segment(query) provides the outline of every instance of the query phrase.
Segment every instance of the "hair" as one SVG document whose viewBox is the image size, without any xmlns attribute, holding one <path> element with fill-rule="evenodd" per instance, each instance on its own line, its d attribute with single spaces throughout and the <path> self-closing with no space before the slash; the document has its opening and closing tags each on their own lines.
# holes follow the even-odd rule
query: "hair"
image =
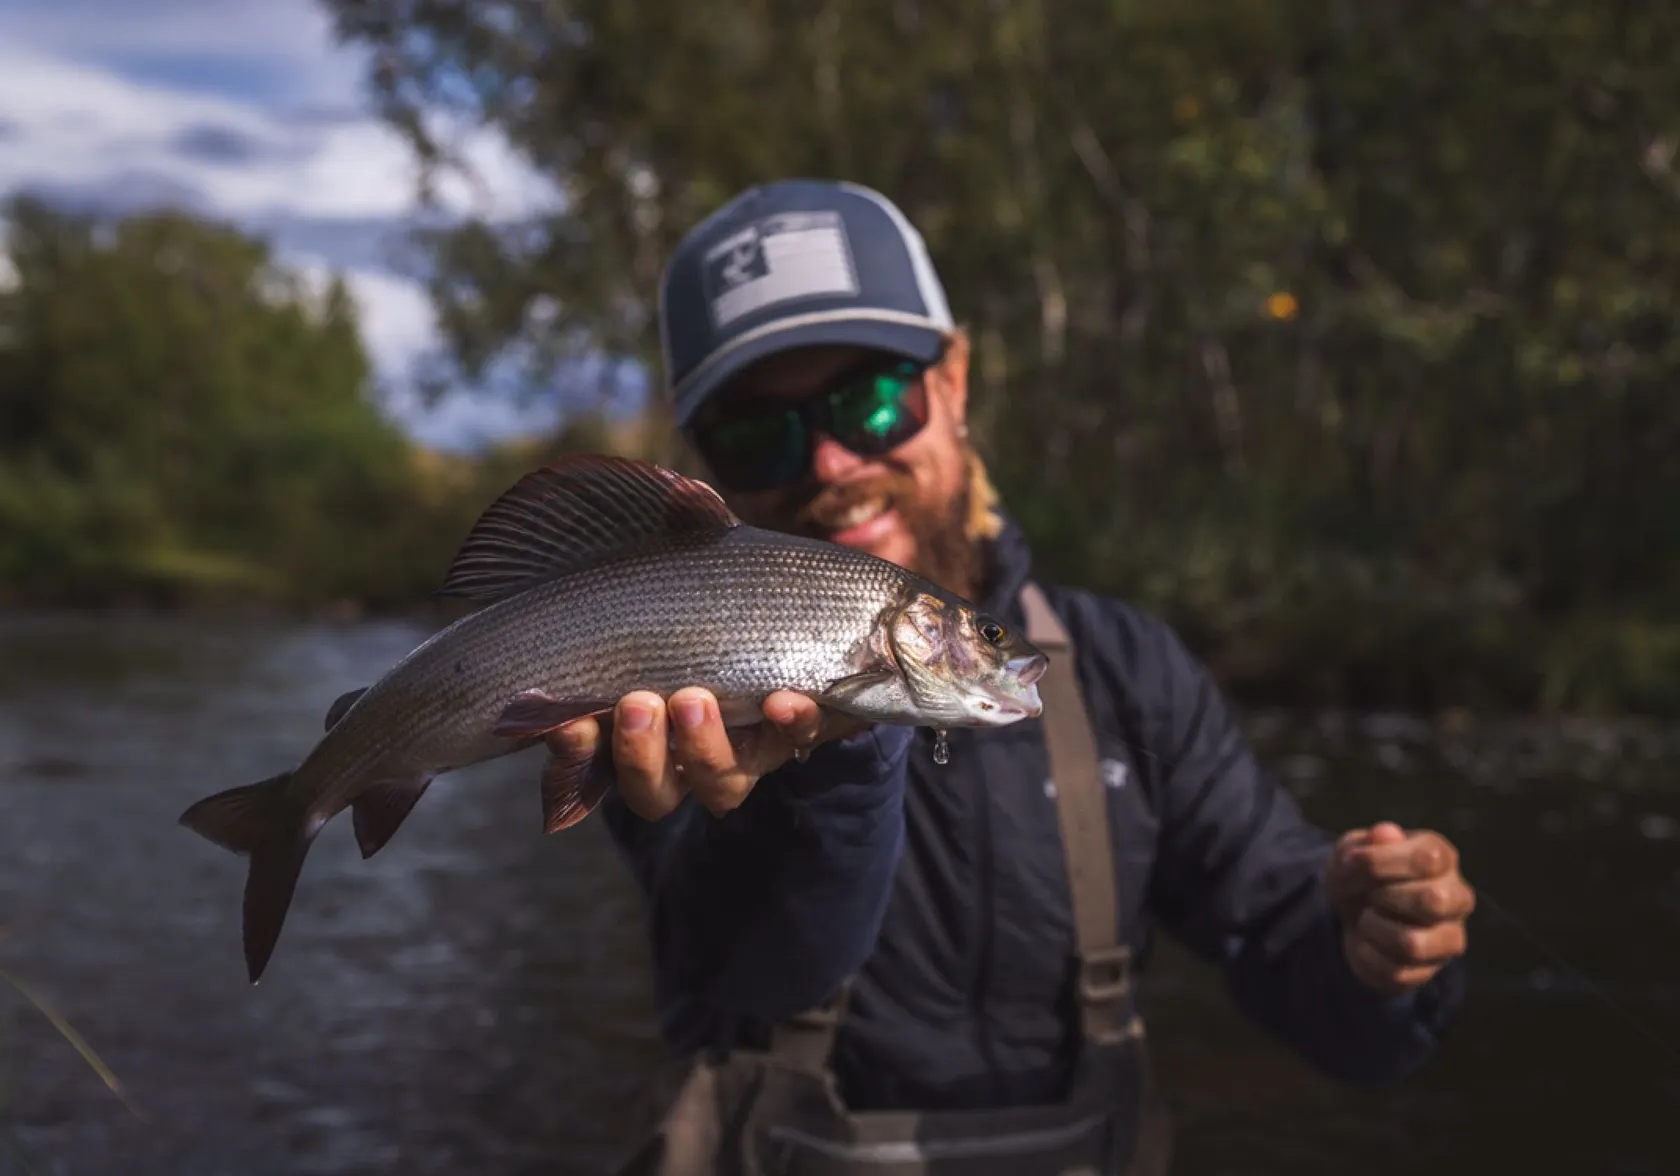
<svg viewBox="0 0 1680 1176">
<path fill-rule="evenodd" d="M 968 477 L 964 491 L 966 513 L 963 526 L 965 538 L 974 543 L 996 539 L 1003 531 L 1004 521 L 997 508 L 1001 499 L 991 480 L 984 461 L 969 438 L 966 423 L 958 430 Z M 946 331 L 939 363 L 954 351 L 966 360 L 970 351 L 969 336 L 961 325 Z"/>
<path fill-rule="evenodd" d="M 967 516 L 964 530 L 968 539 L 976 542 L 996 539 L 1003 529 L 1003 519 L 996 508 L 1001 500 L 989 477 L 984 461 L 972 445 L 965 445 L 965 458 L 968 473 L 967 492 Z"/>
</svg>

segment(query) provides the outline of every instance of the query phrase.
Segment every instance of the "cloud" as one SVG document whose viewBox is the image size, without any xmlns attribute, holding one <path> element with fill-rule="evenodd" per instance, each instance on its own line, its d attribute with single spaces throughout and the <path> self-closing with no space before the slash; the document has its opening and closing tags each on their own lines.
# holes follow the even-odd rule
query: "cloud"
<svg viewBox="0 0 1680 1176">
<path fill-rule="evenodd" d="M 270 159 L 274 159 L 285 151 L 276 152 L 276 143 L 251 133 L 248 129 L 215 122 L 203 122 L 184 127 L 173 135 L 170 146 L 178 157 L 189 162 L 249 166 Z"/>
<path fill-rule="evenodd" d="M 361 75 L 362 59 L 354 49 L 335 45 L 326 8 L 315 0 L 56 0 L 11 0 L 0 11 L 0 44 L 27 45 L 40 52 L 184 91 L 209 91 L 275 100 L 298 100 L 324 93 L 353 94 Z"/>
</svg>

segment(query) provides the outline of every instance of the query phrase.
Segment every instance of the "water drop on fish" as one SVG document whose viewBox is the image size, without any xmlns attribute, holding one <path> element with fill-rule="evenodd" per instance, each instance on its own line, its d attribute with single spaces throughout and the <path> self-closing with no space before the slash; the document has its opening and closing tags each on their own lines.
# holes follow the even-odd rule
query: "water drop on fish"
<svg viewBox="0 0 1680 1176">
<path fill-rule="evenodd" d="M 944 729 L 935 729 L 935 740 L 932 754 L 934 762 L 939 765 L 946 765 L 949 761 L 949 753 L 948 732 Z"/>
</svg>

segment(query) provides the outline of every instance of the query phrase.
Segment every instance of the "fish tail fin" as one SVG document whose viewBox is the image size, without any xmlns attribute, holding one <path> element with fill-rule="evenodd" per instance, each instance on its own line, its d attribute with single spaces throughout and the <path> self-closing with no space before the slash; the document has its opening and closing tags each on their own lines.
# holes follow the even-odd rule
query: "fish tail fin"
<svg viewBox="0 0 1680 1176">
<path fill-rule="evenodd" d="M 289 801 L 285 787 L 294 773 L 289 770 L 257 783 L 233 788 L 202 799 L 187 809 L 180 818 L 180 823 L 219 846 L 239 854 L 250 854 L 279 827 L 289 823 L 301 824 L 301 815 Z"/>
<path fill-rule="evenodd" d="M 250 858 L 244 897 L 244 950 L 250 982 L 257 983 L 274 950 L 306 856 L 317 829 L 306 820 L 306 813 L 286 786 L 294 774 L 289 771 L 254 784 L 233 788 L 200 800 L 181 815 L 180 823 L 220 846 Z"/>
<path fill-rule="evenodd" d="M 257 984 L 274 951 L 307 854 L 313 838 L 300 829 L 288 837 L 277 836 L 260 844 L 252 854 L 244 897 L 243 913 L 244 951 L 250 983 Z"/>
</svg>

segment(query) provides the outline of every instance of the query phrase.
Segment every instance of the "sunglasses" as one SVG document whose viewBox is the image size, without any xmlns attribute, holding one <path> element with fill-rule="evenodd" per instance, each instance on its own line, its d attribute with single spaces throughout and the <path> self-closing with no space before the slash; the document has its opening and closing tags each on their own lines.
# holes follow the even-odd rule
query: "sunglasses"
<svg viewBox="0 0 1680 1176">
<path fill-rule="evenodd" d="M 895 360 L 841 377 L 820 392 L 796 404 L 750 414 L 703 417 L 693 429 L 694 442 L 719 483 L 733 491 L 747 493 L 777 489 L 798 481 L 807 472 L 815 446 L 814 433 L 821 431 L 852 452 L 866 457 L 883 455 L 921 432 L 929 416 L 924 376 L 929 364 Z"/>
</svg>

